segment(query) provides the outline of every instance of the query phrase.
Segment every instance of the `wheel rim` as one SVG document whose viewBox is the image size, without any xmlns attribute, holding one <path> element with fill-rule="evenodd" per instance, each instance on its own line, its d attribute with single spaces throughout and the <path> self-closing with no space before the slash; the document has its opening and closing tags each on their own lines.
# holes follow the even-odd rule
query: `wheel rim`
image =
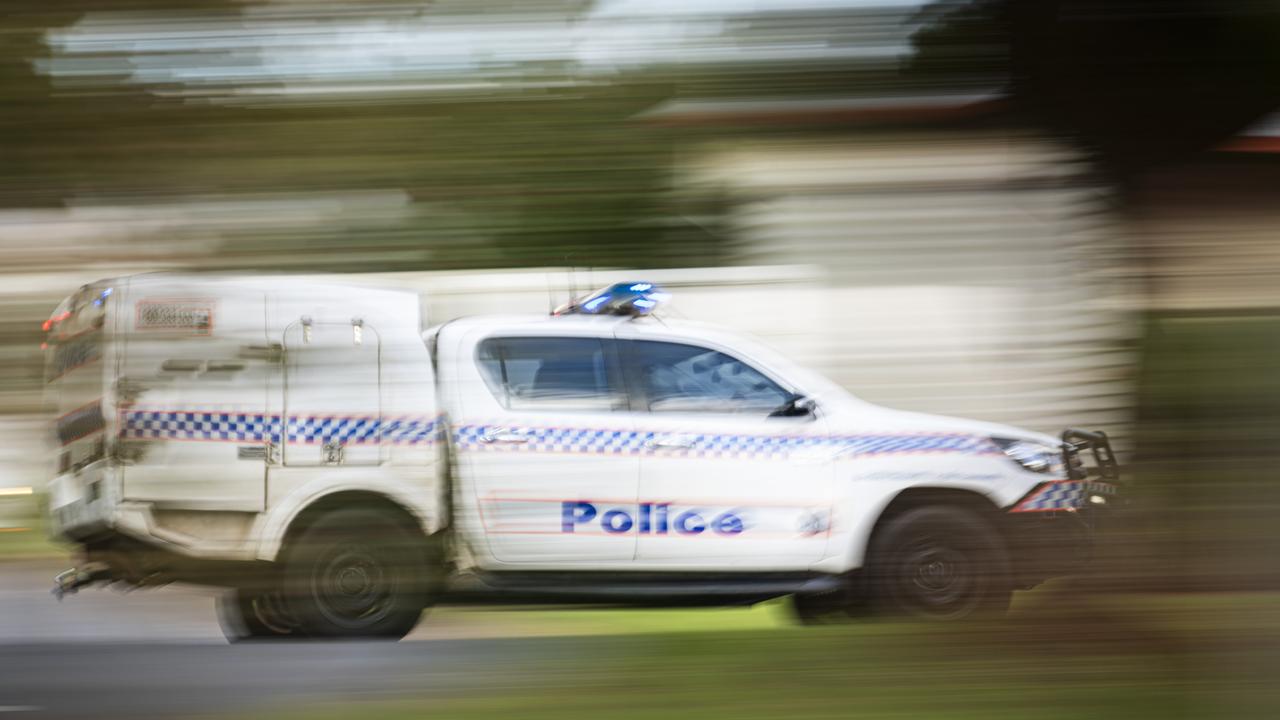
<svg viewBox="0 0 1280 720">
<path fill-rule="evenodd" d="M 318 607 L 330 621 L 348 628 L 363 628 L 376 625 L 391 613 L 396 586 L 394 574 L 384 559 L 363 545 L 347 544 L 332 549 L 318 562 L 314 589 Z"/>
<path fill-rule="evenodd" d="M 920 539 L 903 550 L 898 568 L 898 594 L 904 607 L 914 614 L 940 618 L 958 617 L 967 614 L 980 603 L 986 584 L 980 565 L 975 560 L 973 552 L 944 539 L 931 537 Z"/>
</svg>

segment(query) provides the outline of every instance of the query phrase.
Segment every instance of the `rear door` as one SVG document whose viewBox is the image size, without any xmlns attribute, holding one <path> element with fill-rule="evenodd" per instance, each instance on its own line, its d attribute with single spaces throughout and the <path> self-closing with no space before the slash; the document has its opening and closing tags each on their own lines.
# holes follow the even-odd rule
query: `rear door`
<svg viewBox="0 0 1280 720">
<path fill-rule="evenodd" d="M 610 568 L 631 564 L 636 549 L 636 500 L 639 468 L 613 336 L 537 335 L 474 329 L 456 343 L 456 355 L 442 349 L 442 357 L 453 357 L 455 364 L 448 385 L 460 473 L 464 475 L 463 508 L 497 561 L 528 566 L 572 563 Z"/>
</svg>

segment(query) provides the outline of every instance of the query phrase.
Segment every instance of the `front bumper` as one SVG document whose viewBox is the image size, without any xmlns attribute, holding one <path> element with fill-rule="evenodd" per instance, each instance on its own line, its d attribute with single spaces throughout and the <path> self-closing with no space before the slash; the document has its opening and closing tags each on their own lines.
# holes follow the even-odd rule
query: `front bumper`
<svg viewBox="0 0 1280 720">
<path fill-rule="evenodd" d="M 1054 577 L 1085 573 L 1098 558 L 1097 551 L 1106 545 L 1098 539 L 1106 533 L 1112 511 L 1108 508 L 1091 508 L 1076 512 L 1010 514 L 1005 519 L 1005 532 L 1010 550 L 1010 559 L 1018 587 L 1029 588 Z"/>
<path fill-rule="evenodd" d="M 1120 477 L 1119 467 L 1107 436 L 1104 432 L 1068 429 L 1063 432 L 1061 445 L 1063 478 L 1046 481 L 1035 486 L 1008 510 L 1012 513 L 1075 512 L 1110 504 L 1119 497 Z M 1085 460 L 1090 457 L 1094 460 L 1091 466 Z"/>
<path fill-rule="evenodd" d="M 1122 498 L 1119 467 L 1106 433 L 1069 429 L 1062 433 L 1062 456 L 1065 477 L 1040 483 L 1008 509 L 1005 528 L 1015 572 L 1022 587 L 1029 587 L 1052 577 L 1082 572 L 1093 559 L 1099 541 Z"/>
</svg>

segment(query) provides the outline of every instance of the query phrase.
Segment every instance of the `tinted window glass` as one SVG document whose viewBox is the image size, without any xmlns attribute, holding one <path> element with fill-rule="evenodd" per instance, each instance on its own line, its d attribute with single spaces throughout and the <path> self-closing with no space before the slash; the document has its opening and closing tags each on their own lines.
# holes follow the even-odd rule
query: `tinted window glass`
<svg viewBox="0 0 1280 720">
<path fill-rule="evenodd" d="M 649 410 L 656 412 L 699 412 L 767 414 L 786 403 L 789 393 L 757 370 L 737 359 L 717 351 L 692 345 L 650 341 L 634 341 L 628 353 L 628 359 L 647 399 Z"/>
<path fill-rule="evenodd" d="M 611 410 L 617 408 L 621 399 L 614 389 L 610 375 L 604 341 L 591 338 L 512 337 L 487 339 L 480 344 L 478 359 L 481 372 L 494 396 L 509 409 L 566 409 Z"/>
</svg>

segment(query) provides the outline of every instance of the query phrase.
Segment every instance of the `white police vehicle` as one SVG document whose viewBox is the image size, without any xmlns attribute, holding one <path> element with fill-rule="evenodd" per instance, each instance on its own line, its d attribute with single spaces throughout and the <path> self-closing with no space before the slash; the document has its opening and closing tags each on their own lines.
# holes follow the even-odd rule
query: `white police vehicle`
<svg viewBox="0 0 1280 720">
<path fill-rule="evenodd" d="M 416 294 L 316 284 L 298 279 L 235 279 L 160 274 L 99 281 L 65 300 L 47 323 L 47 384 L 57 411 L 58 464 L 49 492 L 54 531 L 83 547 L 84 564 L 58 577 L 57 594 L 99 581 L 146 585 L 182 580 L 231 588 L 220 608 L 231 636 L 403 636 L 438 599 L 676 604 L 743 604 L 794 593 L 801 617 L 868 606 L 929 618 L 955 618 L 1006 607 L 1012 592 L 1071 570 L 1088 552 L 1091 515 L 1115 489 L 1116 466 L 1104 434 L 1070 431 L 1058 438 L 980 422 L 896 411 L 872 405 L 752 341 L 720 329 L 648 316 L 665 295 L 648 283 L 617 284 L 547 316 L 479 317 L 454 320 L 422 332 Z M 1081 455 L 1097 459 L 1091 474 Z"/>
</svg>

